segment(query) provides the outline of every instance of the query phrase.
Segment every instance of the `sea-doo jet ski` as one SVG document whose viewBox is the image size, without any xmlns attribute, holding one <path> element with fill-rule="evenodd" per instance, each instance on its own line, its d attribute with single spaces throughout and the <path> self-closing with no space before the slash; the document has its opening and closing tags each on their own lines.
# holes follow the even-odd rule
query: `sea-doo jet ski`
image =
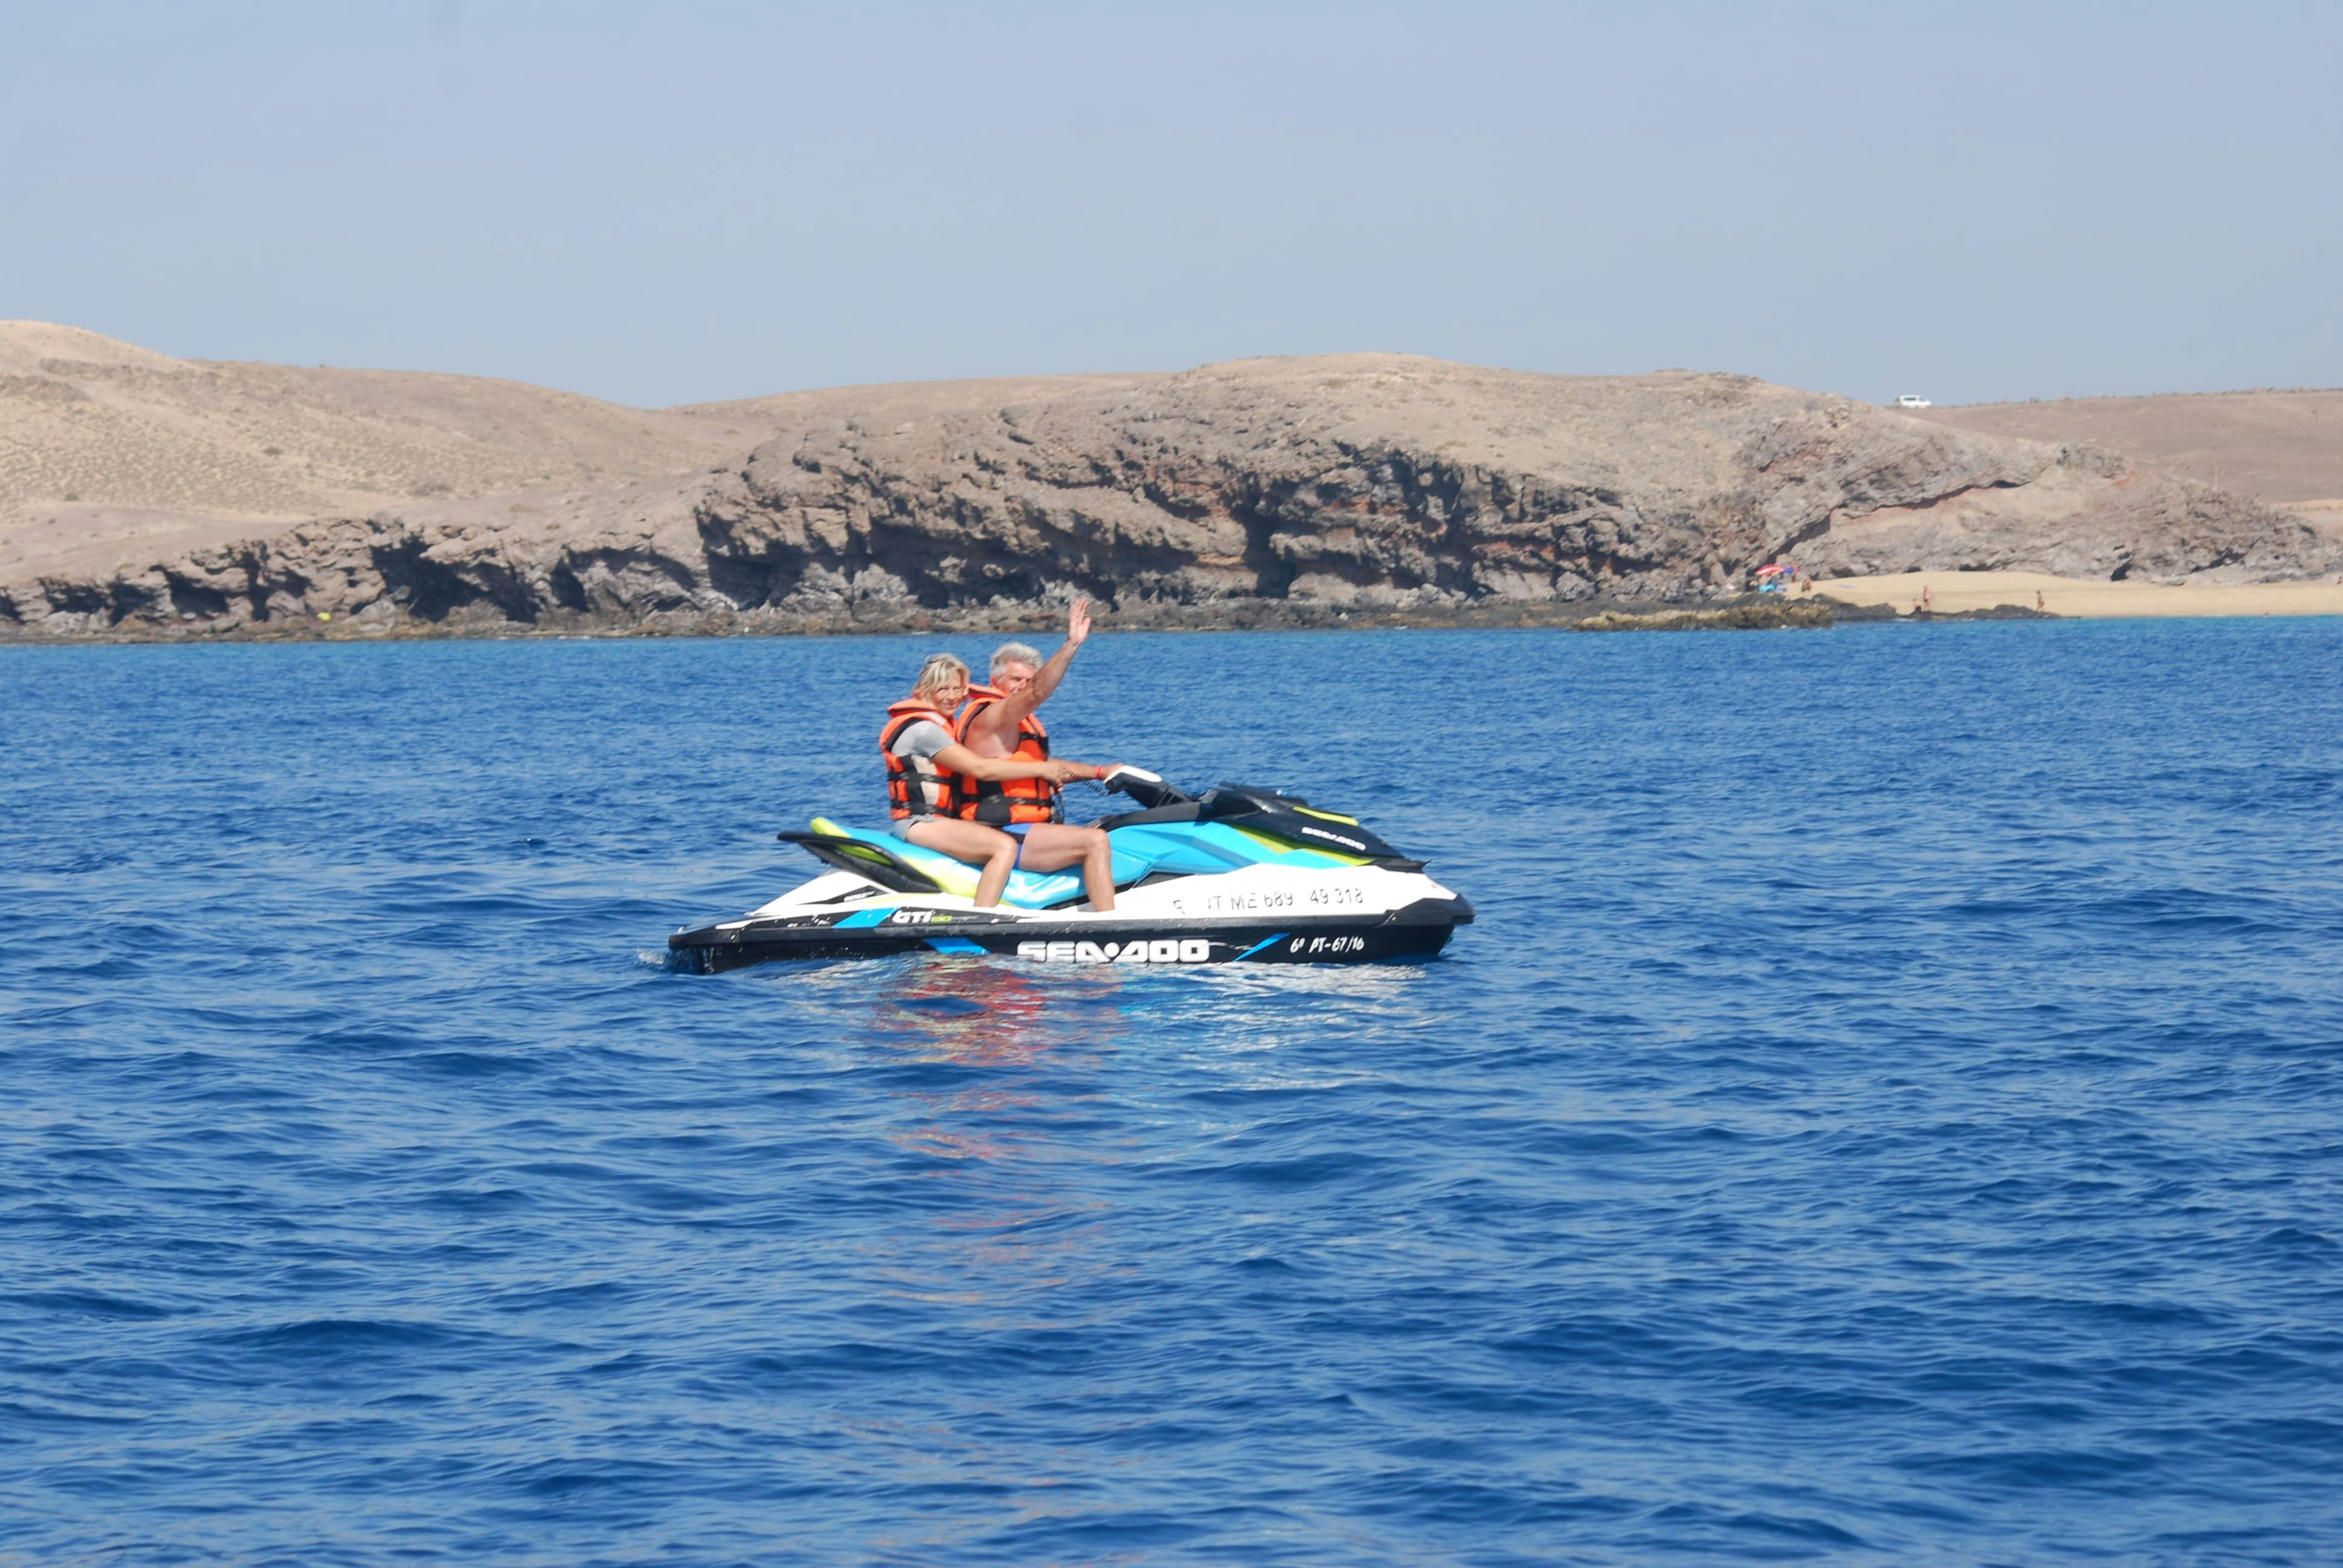
<svg viewBox="0 0 2343 1568">
<path fill-rule="evenodd" d="M 1222 783 L 1193 797 L 1153 773 L 1127 766 L 1111 769 L 1101 783 L 1130 797 L 1138 809 L 1098 820 L 1111 844 L 1116 909 L 1104 914 L 1090 909 L 1079 868 L 1046 875 L 1014 870 L 999 907 L 973 907 L 979 868 L 888 834 L 815 819 L 809 831 L 779 833 L 832 869 L 738 920 L 676 932 L 668 941 L 678 968 L 710 973 L 775 960 L 887 956 L 912 952 L 991 954 L 1059 964 L 1353 963 L 1433 958 L 1473 914 L 1471 906 L 1350 816 L 1320 809 L 1285 791 Z"/>
</svg>

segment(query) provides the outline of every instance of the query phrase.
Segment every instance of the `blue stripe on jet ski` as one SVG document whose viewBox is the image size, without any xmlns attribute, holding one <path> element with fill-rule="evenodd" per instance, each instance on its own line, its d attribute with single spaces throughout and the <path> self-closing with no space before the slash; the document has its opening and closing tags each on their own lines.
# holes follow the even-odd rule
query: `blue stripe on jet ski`
<svg viewBox="0 0 2343 1568">
<path fill-rule="evenodd" d="M 982 954 L 987 950 L 975 942 L 963 939 L 953 938 L 939 939 L 930 938 L 929 944 L 933 950 L 940 953 L 961 954 Z"/>
<path fill-rule="evenodd" d="M 868 927 L 879 924 L 893 912 L 891 905 L 858 910 L 837 921 L 832 929 L 839 930 Z"/>
<path fill-rule="evenodd" d="M 1240 961 L 1283 940 L 1288 933 L 1278 933 L 1256 944 L 1237 956 L 1232 961 Z"/>
</svg>

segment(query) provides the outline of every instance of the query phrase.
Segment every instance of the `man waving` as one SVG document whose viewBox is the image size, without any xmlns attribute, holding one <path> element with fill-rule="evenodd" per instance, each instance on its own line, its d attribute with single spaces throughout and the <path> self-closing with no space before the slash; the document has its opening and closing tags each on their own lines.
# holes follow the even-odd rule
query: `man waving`
<svg viewBox="0 0 2343 1568">
<path fill-rule="evenodd" d="M 995 649 L 990 664 L 990 686 L 972 686 L 954 717 L 957 741 L 980 758 L 1038 762 L 1050 759 L 1049 734 L 1034 710 L 1052 694 L 1091 629 L 1088 599 L 1077 599 L 1069 609 L 1066 641 L 1044 663 L 1032 647 L 1012 642 Z M 1093 909 L 1112 909 L 1111 890 L 1102 900 L 1096 890 L 1111 887 L 1111 849 L 1102 829 L 1066 826 L 1059 787 L 1047 778 L 964 780 L 958 813 L 964 819 L 1001 829 L 1025 840 L 1017 863 L 1030 870 L 1055 869 L 1081 862 L 1092 892 Z M 1101 765 L 1080 776 L 1102 777 L 1111 769 Z"/>
</svg>

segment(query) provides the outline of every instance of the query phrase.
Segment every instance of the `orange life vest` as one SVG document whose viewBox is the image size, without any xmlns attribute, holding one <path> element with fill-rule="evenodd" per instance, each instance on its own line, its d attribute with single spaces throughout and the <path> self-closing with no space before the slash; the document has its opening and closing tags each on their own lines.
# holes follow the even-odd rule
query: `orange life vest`
<svg viewBox="0 0 2343 1568">
<path fill-rule="evenodd" d="M 1058 823 L 1065 820 L 1061 792 L 1050 780 L 1033 778 L 986 780 L 955 776 L 959 797 L 958 814 L 964 819 L 997 826 L 1017 823 Z M 1037 716 L 1028 713 L 1019 723 L 1017 743 L 1008 759 L 1024 762 L 1047 760 L 1051 754 L 1046 729 Z M 961 744 L 967 745 L 973 722 L 981 710 L 1004 699 L 1005 694 L 990 686 L 970 685 L 968 696 L 954 715 L 953 733 Z"/>
<path fill-rule="evenodd" d="M 923 720 L 939 725 L 948 737 L 955 734 L 953 719 L 927 700 L 914 697 L 890 704 L 879 742 L 885 761 L 890 819 L 897 819 L 926 816 L 954 817 L 960 805 L 956 785 L 959 776 L 936 765 L 932 759 L 900 756 L 891 748 L 906 729 Z"/>
</svg>

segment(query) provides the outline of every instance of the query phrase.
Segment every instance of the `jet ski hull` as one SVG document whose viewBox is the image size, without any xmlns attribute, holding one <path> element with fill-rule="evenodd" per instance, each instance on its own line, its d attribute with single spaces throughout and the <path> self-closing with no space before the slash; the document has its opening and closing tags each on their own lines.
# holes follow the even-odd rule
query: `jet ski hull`
<svg viewBox="0 0 2343 1568">
<path fill-rule="evenodd" d="M 908 906 L 890 909 L 880 920 L 848 925 L 854 913 L 796 913 L 677 932 L 668 942 L 678 968 L 709 974 L 774 960 L 895 957 L 908 954 L 989 955 L 1049 964 L 1115 964 L 1136 968 L 1236 963 L 1349 964 L 1428 960 L 1441 953 L 1457 926 L 1473 919 L 1466 900 L 1450 895 L 1371 917 L 1292 915 L 1282 919 L 1118 920 L 1112 914 L 1054 916 L 1051 913 Z"/>
<path fill-rule="evenodd" d="M 678 968 L 712 973 L 778 960 L 820 960 L 929 953 L 990 955 L 1042 963 L 1146 966 L 1242 963 L 1363 963 L 1432 959 L 1473 915 L 1471 906 L 1351 817 L 1315 809 L 1291 795 L 1225 783 L 1195 799 L 1140 770 L 1117 769 L 1114 788 L 1140 801 L 1142 810 L 1103 820 L 1112 850 L 1115 909 L 1091 911 L 1079 871 L 1011 872 L 998 905 L 976 909 L 977 869 L 938 851 L 890 835 L 815 819 L 810 831 L 781 833 L 832 869 L 737 920 L 676 932 L 668 941 Z"/>
</svg>

